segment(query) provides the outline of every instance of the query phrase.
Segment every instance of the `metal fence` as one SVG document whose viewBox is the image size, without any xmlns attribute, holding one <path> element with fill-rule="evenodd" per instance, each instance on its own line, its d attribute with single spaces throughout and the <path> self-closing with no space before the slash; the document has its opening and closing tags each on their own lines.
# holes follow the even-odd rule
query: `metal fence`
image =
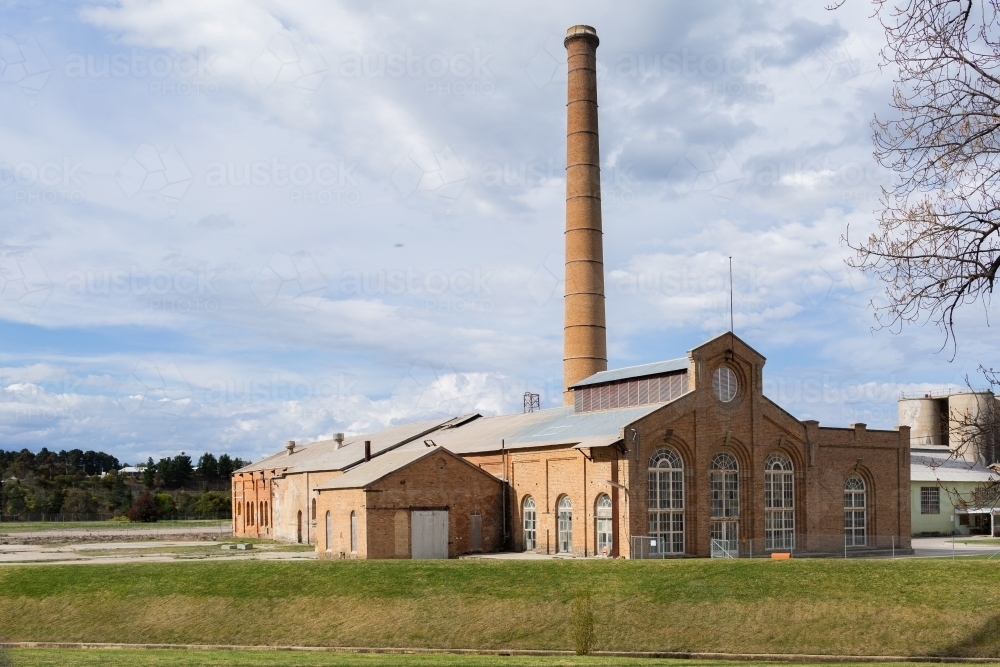
<svg viewBox="0 0 1000 667">
<path fill-rule="evenodd" d="M 711 539 L 708 545 L 710 555 L 715 558 L 771 558 L 773 554 L 788 554 L 801 557 L 836 557 L 845 558 L 868 557 L 892 557 L 912 553 L 909 538 L 902 539 L 898 536 L 847 534 L 824 535 L 784 533 L 770 538 L 744 538 L 733 540 Z M 631 536 L 631 558 L 636 559 L 659 559 L 696 555 L 700 550 L 690 544 L 681 545 L 675 542 L 670 543 L 656 536 Z"/>
</svg>

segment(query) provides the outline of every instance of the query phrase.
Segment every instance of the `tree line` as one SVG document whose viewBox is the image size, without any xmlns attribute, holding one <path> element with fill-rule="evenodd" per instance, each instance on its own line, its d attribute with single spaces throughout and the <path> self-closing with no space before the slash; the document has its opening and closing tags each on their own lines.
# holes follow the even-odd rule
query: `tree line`
<svg viewBox="0 0 1000 667">
<path fill-rule="evenodd" d="M 44 448 L 37 453 L 24 449 L 17 451 L 0 450 L 0 515 L 22 518 L 47 518 L 57 515 L 64 518 L 141 515 L 142 519 L 199 517 L 224 519 L 230 512 L 229 479 L 233 471 L 247 464 L 242 459 L 225 454 L 218 456 L 206 452 L 194 463 L 186 453 L 154 460 L 150 457 L 144 465 L 140 464 L 142 475 L 134 476 L 120 473 L 128 465 L 103 452 L 75 450 L 54 452 Z M 137 504 L 142 506 L 141 511 L 132 511 Z"/>
</svg>

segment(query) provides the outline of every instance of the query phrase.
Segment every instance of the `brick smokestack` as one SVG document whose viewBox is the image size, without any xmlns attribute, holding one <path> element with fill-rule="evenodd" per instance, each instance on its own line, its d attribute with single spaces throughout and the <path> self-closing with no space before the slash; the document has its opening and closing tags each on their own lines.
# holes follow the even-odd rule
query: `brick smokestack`
<svg viewBox="0 0 1000 667">
<path fill-rule="evenodd" d="M 595 28 L 578 24 L 568 29 L 564 44 L 567 50 L 568 72 L 566 197 L 566 237 L 564 344 L 564 405 L 573 404 L 573 394 L 567 387 L 593 374 L 607 369 L 607 358 L 598 123 L 596 52 L 599 42 Z"/>
</svg>

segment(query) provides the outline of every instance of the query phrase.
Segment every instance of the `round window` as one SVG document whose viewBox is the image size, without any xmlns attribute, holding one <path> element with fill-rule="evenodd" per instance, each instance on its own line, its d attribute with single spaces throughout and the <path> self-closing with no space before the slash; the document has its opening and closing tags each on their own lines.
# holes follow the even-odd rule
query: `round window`
<svg viewBox="0 0 1000 667">
<path fill-rule="evenodd" d="M 717 399 L 725 403 L 731 402 L 736 396 L 738 389 L 738 384 L 736 375 L 732 369 L 727 366 L 721 366 L 714 371 L 712 383 L 712 389 Z"/>
</svg>

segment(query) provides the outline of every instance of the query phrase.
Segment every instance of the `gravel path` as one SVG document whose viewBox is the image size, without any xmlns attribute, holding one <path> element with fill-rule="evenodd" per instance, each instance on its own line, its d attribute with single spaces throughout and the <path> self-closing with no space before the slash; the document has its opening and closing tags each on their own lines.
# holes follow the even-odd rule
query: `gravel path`
<svg viewBox="0 0 1000 667">
<path fill-rule="evenodd" d="M 210 546 L 203 540 L 148 540 L 131 542 L 98 542 L 60 545 L 56 546 L 37 544 L 0 544 L 0 565 L 49 564 L 114 564 L 144 562 L 239 560 L 257 559 L 262 560 L 316 559 L 314 552 L 280 550 L 280 545 L 255 545 L 251 551 L 223 551 L 219 545 L 218 551 L 168 552 L 163 550 Z M 148 551 L 148 554 L 135 554 L 136 550 Z M 99 550 L 100 554 L 85 552 Z M 110 553 L 117 550 L 123 552 L 119 554 Z"/>
</svg>

